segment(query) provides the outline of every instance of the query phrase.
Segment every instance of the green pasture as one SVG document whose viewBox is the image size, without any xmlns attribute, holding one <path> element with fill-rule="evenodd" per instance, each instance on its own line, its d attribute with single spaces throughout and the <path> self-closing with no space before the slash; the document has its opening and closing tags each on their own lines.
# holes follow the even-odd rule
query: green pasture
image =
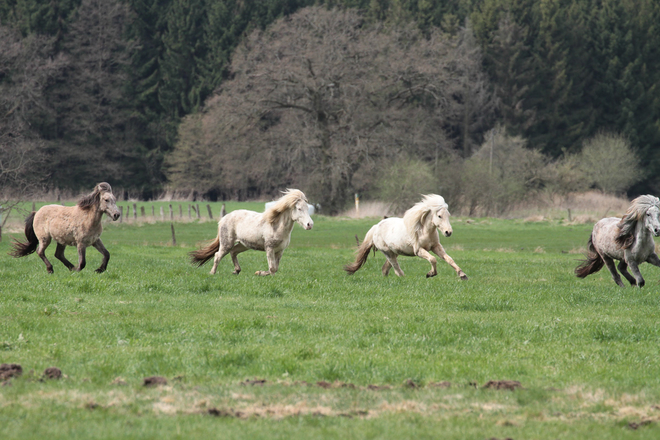
<svg viewBox="0 0 660 440">
<path fill-rule="evenodd" d="M 111 255 L 107 273 L 95 274 L 102 257 L 90 247 L 85 271 L 70 274 L 53 256 L 54 274 L 49 276 L 36 254 L 16 260 L 7 255 L 11 238 L 21 234 L 4 231 L 0 248 L 0 363 L 20 363 L 24 374 L 0 386 L 0 439 L 53 438 L 283 438 L 604 439 L 660 438 L 660 367 L 659 292 L 660 268 L 641 266 L 648 285 L 642 289 L 617 287 L 605 270 L 582 281 L 572 275 L 592 226 L 513 220 L 453 218 L 454 235 L 441 241 L 470 279 L 463 283 L 446 263 L 438 262 L 439 276 L 427 280 L 428 263 L 418 258 L 400 258 L 406 277 L 381 276 L 382 255 L 373 256 L 354 276 L 346 276 L 341 267 L 352 260 L 357 241 L 377 219 L 358 220 L 317 216 L 311 232 L 296 226 L 277 275 L 259 278 L 251 274 L 267 268 L 265 253 L 249 252 L 239 255 L 243 272 L 234 277 L 230 258 L 222 261 L 217 275 L 209 276 L 210 265 L 195 269 L 188 262 L 186 253 L 215 237 L 216 223 L 208 220 L 205 204 L 199 204 L 206 219 L 174 222 L 177 245 L 172 244 L 170 221 L 106 223 L 103 240 Z M 523 388 L 500 390 L 484 387 L 489 381 L 519 381 Z M 168 385 L 144 387 L 143 379 L 150 376 L 165 376 Z M 46 367 L 59 367 L 65 376 L 59 380 L 42 378 Z M 75 262 L 75 251 L 69 247 L 66 255 Z M 216 220 L 220 204 L 213 204 Z M 228 211 L 244 205 L 227 205 Z"/>
</svg>

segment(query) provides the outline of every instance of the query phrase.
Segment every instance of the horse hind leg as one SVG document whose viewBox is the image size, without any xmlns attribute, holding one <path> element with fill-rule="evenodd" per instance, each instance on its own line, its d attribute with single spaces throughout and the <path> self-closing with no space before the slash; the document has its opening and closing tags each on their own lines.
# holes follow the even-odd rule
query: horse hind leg
<svg viewBox="0 0 660 440">
<path fill-rule="evenodd" d="M 77 271 L 81 271 L 85 268 L 86 264 L 86 246 L 81 244 L 78 244 L 77 248 L 78 254 L 78 266 L 73 269 Z"/>
<path fill-rule="evenodd" d="M 46 264 L 47 272 L 50 274 L 54 273 L 53 267 L 45 255 L 45 249 L 49 246 L 51 239 L 48 237 L 42 240 L 39 240 L 39 244 L 36 253 L 42 260 Z"/>
<path fill-rule="evenodd" d="M 631 286 L 635 286 L 637 283 L 636 279 L 628 272 L 628 266 L 626 262 L 622 260 L 621 260 L 617 266 L 619 271 L 628 281 L 631 285 Z"/>
<path fill-rule="evenodd" d="M 62 262 L 69 270 L 73 270 L 74 266 L 65 256 L 64 251 L 65 251 L 66 245 L 58 243 L 56 249 L 55 254 L 54 254 L 56 258 Z"/>
<path fill-rule="evenodd" d="M 234 270 L 233 274 L 237 275 L 240 274 L 241 270 L 237 257 L 238 254 L 247 250 L 248 250 L 246 247 L 241 244 L 238 244 L 230 251 L 230 255 L 232 259 L 232 261 L 234 265 Z"/>
<path fill-rule="evenodd" d="M 610 272 L 615 283 L 621 287 L 625 287 L 617 270 L 614 263 L 614 260 L 607 256 L 603 255 L 601 256 L 605 264 Z"/>
<path fill-rule="evenodd" d="M 211 269 L 209 274 L 214 275 L 217 271 L 218 266 L 223 257 L 229 253 L 230 251 L 224 247 L 222 243 L 221 242 L 219 250 L 216 253 L 214 259 L 214 263 L 212 269 Z"/>
<path fill-rule="evenodd" d="M 383 276 L 388 276 L 391 268 L 393 267 L 387 259 L 381 269 Z"/>
<path fill-rule="evenodd" d="M 645 285 L 645 281 L 642 276 L 637 263 L 633 260 L 628 260 L 627 262 L 634 277 L 636 281 L 636 285 L 641 288 Z"/>
<path fill-rule="evenodd" d="M 400 277 L 405 275 L 404 273 L 400 267 L 397 259 L 397 255 L 391 252 L 386 252 L 388 253 L 383 252 L 388 261 L 394 270 L 396 275 Z"/>
</svg>

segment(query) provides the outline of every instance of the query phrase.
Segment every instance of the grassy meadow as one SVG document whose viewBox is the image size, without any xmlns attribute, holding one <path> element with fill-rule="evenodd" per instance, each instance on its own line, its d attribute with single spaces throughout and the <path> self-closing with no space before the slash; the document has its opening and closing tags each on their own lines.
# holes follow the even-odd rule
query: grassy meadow
<svg viewBox="0 0 660 440">
<path fill-rule="evenodd" d="M 660 437 L 660 333 L 658 324 L 660 270 L 647 264 L 641 267 L 648 284 L 642 289 L 617 287 L 606 270 L 580 281 L 572 274 L 591 230 L 591 225 L 513 220 L 453 218 L 454 235 L 441 242 L 470 279 L 463 283 L 446 263 L 438 262 L 438 277 L 425 279 L 429 264 L 418 258 L 400 258 L 406 277 L 381 276 L 382 255 L 373 256 L 354 276 L 346 276 L 341 267 L 352 260 L 357 241 L 377 219 L 316 217 L 313 231 L 295 226 L 291 245 L 285 252 L 277 275 L 257 278 L 253 273 L 267 268 L 265 253 L 247 252 L 239 256 L 243 272 L 235 277 L 230 257 L 222 261 L 217 275 L 209 276 L 210 264 L 198 269 L 189 265 L 186 253 L 216 236 L 216 226 L 200 203 L 202 218 L 175 222 L 176 246 L 172 242 L 170 222 L 146 221 L 107 223 L 102 238 L 111 255 L 107 273 L 95 274 L 102 256 L 89 247 L 86 269 L 72 274 L 53 256 L 54 244 L 47 252 L 56 272 L 49 276 L 37 255 L 16 259 L 7 256 L 11 237 L 23 238 L 21 232 L 4 230 L 0 249 L 0 363 L 20 363 L 24 373 L 0 386 L 0 439 L 57 438 L 286 438 L 603 439 L 654 439 Z M 59 381 L 42 377 L 46 367 L 58 367 L 64 375 Z M 498 389 L 488 381 L 519 381 L 522 388 Z M 168 384 L 145 388 L 144 377 L 163 376 Z M 262 204 L 227 204 L 228 212 L 241 206 L 261 210 Z M 68 248 L 67 257 L 75 263 L 75 250 Z"/>
</svg>

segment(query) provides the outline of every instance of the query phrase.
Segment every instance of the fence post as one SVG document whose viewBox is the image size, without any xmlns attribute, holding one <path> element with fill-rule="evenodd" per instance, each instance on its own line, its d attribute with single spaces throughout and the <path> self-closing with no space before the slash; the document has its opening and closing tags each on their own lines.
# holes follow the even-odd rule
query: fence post
<svg viewBox="0 0 660 440">
<path fill-rule="evenodd" d="M 141 215 L 144 219 L 145 215 L 145 207 L 143 206 L 140 207 L 141 211 Z"/>
<path fill-rule="evenodd" d="M 169 205 L 170 220 L 173 221 L 173 208 L 171 202 Z"/>
<path fill-rule="evenodd" d="M 155 208 L 153 204 L 152 207 L 152 216 L 155 220 Z"/>
<path fill-rule="evenodd" d="M 191 212 L 191 206 L 192 205 L 188 204 L 188 213 L 189 219 L 192 219 Z"/>
<path fill-rule="evenodd" d="M 196 204 L 196 210 L 197 218 L 200 219 L 201 217 L 199 206 L 199 204 Z"/>
<path fill-rule="evenodd" d="M 182 220 L 183 217 L 183 211 L 182 206 L 183 205 L 179 204 L 179 214 L 181 215 L 179 215 Z"/>
<path fill-rule="evenodd" d="M 134 220 L 137 220 L 137 207 L 136 203 L 133 203 L 133 216 Z"/>
<path fill-rule="evenodd" d="M 32 203 L 32 210 L 33 212 L 36 211 L 36 205 L 34 201 Z"/>
<path fill-rule="evenodd" d="M 120 214 L 120 223 L 124 222 L 123 221 L 124 214 L 123 213 L 123 206 L 119 206 Z"/>
<path fill-rule="evenodd" d="M 226 214 L 226 210 L 225 203 L 223 203 L 221 209 L 220 214 L 220 218 L 223 218 Z"/>
<path fill-rule="evenodd" d="M 164 211 L 162 206 L 161 205 L 160 210 L 161 221 L 164 221 Z"/>
<path fill-rule="evenodd" d="M 207 204 L 207 208 L 210 220 L 213 220 L 212 210 L 211 209 L 210 204 Z"/>
<path fill-rule="evenodd" d="M 171 222 L 171 226 L 172 240 L 172 245 L 175 246 L 176 246 L 176 244 L 175 231 L 173 222 Z"/>
</svg>

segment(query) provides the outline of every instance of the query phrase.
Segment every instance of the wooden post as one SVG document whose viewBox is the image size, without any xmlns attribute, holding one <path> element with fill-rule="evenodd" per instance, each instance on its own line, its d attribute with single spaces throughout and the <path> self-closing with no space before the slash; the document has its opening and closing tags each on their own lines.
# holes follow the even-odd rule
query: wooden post
<svg viewBox="0 0 660 440">
<path fill-rule="evenodd" d="M 207 208 L 210 220 L 213 220 L 212 210 L 211 209 L 210 204 L 207 204 Z"/>
<path fill-rule="evenodd" d="M 176 244 L 175 231 L 173 222 L 171 222 L 171 226 L 172 240 L 172 245 L 175 246 L 176 246 Z"/>
<path fill-rule="evenodd" d="M 137 207 L 136 203 L 133 203 L 133 216 L 134 220 L 137 220 Z"/>
<path fill-rule="evenodd" d="M 199 204 L 196 204 L 196 210 L 197 218 L 200 219 L 201 219 L 200 209 L 199 208 Z"/>
<path fill-rule="evenodd" d="M 170 220 L 173 221 L 173 208 L 171 202 L 169 205 Z"/>
<path fill-rule="evenodd" d="M 32 203 L 32 210 L 33 212 L 36 211 L 36 205 L 34 201 Z"/>
<path fill-rule="evenodd" d="M 120 214 L 120 223 L 124 222 L 123 221 L 123 216 L 124 218 L 123 211 L 123 206 L 119 206 Z"/>
<path fill-rule="evenodd" d="M 164 221 L 164 211 L 162 206 L 161 205 L 160 210 L 161 221 Z"/>
<path fill-rule="evenodd" d="M 182 206 L 183 205 L 179 204 L 179 216 L 182 220 L 183 216 L 183 211 Z"/>
<path fill-rule="evenodd" d="M 143 206 L 140 207 L 141 211 L 141 215 L 144 219 L 145 215 L 145 207 Z"/>
<path fill-rule="evenodd" d="M 223 202 L 220 213 L 220 218 L 223 218 L 226 214 L 226 208 L 224 203 Z"/>
</svg>

